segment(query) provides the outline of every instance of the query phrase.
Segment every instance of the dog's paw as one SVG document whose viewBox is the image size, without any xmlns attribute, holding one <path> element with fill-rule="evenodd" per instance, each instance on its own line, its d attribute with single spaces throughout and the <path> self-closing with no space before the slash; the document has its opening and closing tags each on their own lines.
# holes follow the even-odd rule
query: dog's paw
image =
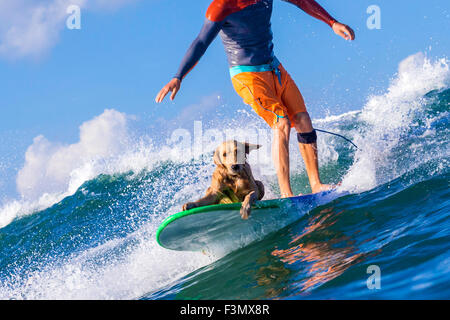
<svg viewBox="0 0 450 320">
<path fill-rule="evenodd" d="M 251 208 L 250 204 L 243 204 L 240 210 L 240 214 L 242 219 L 247 220 L 249 217 L 250 216 Z"/>
<path fill-rule="evenodd" d="M 185 211 L 192 209 L 198 206 L 194 203 L 192 202 L 188 202 L 190 203 L 187 203 L 182 206 L 182 210 Z"/>
</svg>

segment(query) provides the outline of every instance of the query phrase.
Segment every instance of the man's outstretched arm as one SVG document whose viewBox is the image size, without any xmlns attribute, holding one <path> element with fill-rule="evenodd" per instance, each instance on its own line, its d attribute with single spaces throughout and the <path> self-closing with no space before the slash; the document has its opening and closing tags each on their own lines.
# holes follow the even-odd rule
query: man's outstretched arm
<svg viewBox="0 0 450 320">
<path fill-rule="evenodd" d="M 289 2 L 295 5 L 304 11 L 308 14 L 326 23 L 332 28 L 335 33 L 347 40 L 354 40 L 355 36 L 354 32 L 350 27 L 339 22 L 335 19 L 319 4 L 314 0 L 283 0 Z"/>
<path fill-rule="evenodd" d="M 178 71 L 175 77 L 181 80 L 192 70 L 206 51 L 209 46 L 215 38 L 219 32 L 222 26 L 220 22 L 214 22 L 206 18 L 204 24 L 198 36 L 193 42 L 184 57 L 182 61 Z"/>
<path fill-rule="evenodd" d="M 222 26 L 222 22 L 215 22 L 205 18 L 205 22 L 198 36 L 193 42 L 186 53 L 176 74 L 172 80 L 165 86 L 161 90 L 158 94 L 155 100 L 157 103 L 162 102 L 166 95 L 170 92 L 172 92 L 170 99 L 173 100 L 180 88 L 181 81 L 195 66 L 206 51 L 219 32 Z"/>
</svg>

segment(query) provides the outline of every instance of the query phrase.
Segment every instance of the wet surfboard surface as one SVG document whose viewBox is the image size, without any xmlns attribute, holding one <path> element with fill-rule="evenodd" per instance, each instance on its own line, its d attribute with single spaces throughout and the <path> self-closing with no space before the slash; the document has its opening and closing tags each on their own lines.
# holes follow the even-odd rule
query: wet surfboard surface
<svg viewBox="0 0 450 320">
<path fill-rule="evenodd" d="M 158 244 L 167 249 L 182 251 L 228 251 L 244 246 L 286 226 L 295 221 L 316 207 L 329 202 L 343 195 L 334 190 L 319 193 L 279 199 L 257 201 L 253 207 L 248 220 L 243 220 L 240 215 L 241 203 L 221 204 L 200 207 L 180 212 L 170 216 L 163 221 L 157 230 L 156 237 Z"/>
</svg>

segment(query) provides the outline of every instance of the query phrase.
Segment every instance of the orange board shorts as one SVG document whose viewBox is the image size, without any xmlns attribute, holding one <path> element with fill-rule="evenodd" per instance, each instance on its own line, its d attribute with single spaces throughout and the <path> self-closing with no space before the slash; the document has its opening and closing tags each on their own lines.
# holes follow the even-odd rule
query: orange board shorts
<svg viewBox="0 0 450 320">
<path fill-rule="evenodd" d="M 294 81 L 281 64 L 278 67 L 281 74 L 281 84 L 275 71 L 253 72 L 242 72 L 232 77 L 232 83 L 237 93 L 242 97 L 244 102 L 252 107 L 256 113 L 266 121 L 272 129 L 275 127 L 280 118 L 288 117 L 292 128 L 294 125 L 294 116 L 298 113 L 307 111 L 303 97 Z"/>
</svg>

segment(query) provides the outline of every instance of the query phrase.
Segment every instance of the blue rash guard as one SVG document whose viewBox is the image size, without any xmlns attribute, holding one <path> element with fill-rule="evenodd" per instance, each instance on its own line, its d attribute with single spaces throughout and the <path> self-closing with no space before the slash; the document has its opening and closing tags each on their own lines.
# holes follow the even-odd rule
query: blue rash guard
<svg viewBox="0 0 450 320">
<path fill-rule="evenodd" d="M 274 58 L 271 25 L 271 18 L 273 6 L 273 0 L 214 0 L 208 8 L 204 24 L 199 34 L 188 50 L 175 77 L 182 80 L 198 62 L 209 46 L 219 33 L 226 51 L 230 67 L 241 66 L 257 66 L 271 63 Z M 293 4 L 312 16 L 323 21 L 331 26 L 336 22 L 315 0 L 283 0 Z"/>
</svg>

